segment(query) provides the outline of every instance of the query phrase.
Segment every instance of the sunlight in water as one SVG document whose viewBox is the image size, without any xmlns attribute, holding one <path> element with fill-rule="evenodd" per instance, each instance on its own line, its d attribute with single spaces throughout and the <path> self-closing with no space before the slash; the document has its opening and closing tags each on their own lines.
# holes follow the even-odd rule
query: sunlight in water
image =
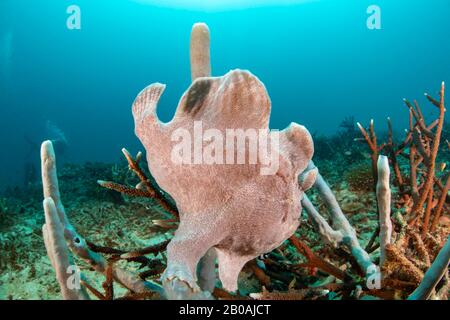
<svg viewBox="0 0 450 320">
<path fill-rule="evenodd" d="M 232 10 L 266 6 L 295 5 L 310 2 L 316 2 L 320 0 L 134 0 L 135 2 L 162 7 L 168 7 L 181 9 L 196 10 L 211 11 Z"/>
</svg>

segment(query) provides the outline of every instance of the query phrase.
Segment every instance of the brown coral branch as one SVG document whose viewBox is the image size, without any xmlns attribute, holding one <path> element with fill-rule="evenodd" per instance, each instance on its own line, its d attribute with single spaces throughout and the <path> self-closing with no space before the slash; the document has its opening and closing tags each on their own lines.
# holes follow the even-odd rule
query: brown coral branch
<svg viewBox="0 0 450 320">
<path fill-rule="evenodd" d="M 165 197 L 161 190 L 152 185 L 151 181 L 147 177 L 139 165 L 139 160 L 141 156 L 141 152 L 136 156 L 136 160 L 132 158 L 131 154 L 123 147 L 122 151 L 124 155 L 128 162 L 130 169 L 133 170 L 138 177 L 141 181 L 145 188 L 148 193 L 148 197 L 155 199 L 166 211 L 170 213 L 174 216 L 178 218 L 179 214 L 177 208 L 172 205 Z"/>
<path fill-rule="evenodd" d="M 100 246 L 88 241 L 86 241 L 88 248 L 94 252 L 98 253 L 111 254 L 121 254 L 126 253 L 126 251 L 114 248 L 104 246 Z"/>
<path fill-rule="evenodd" d="M 145 271 L 140 273 L 139 276 L 141 279 L 145 280 L 146 278 L 162 274 L 165 268 L 165 266 L 164 265 L 160 265 L 156 267 Z"/>
<path fill-rule="evenodd" d="M 85 281 L 84 280 L 80 280 L 80 284 L 81 284 L 87 289 L 95 296 L 100 300 L 106 300 L 106 297 L 95 288 Z"/>
<path fill-rule="evenodd" d="M 171 239 L 167 239 L 162 242 L 155 245 L 153 245 L 137 250 L 125 253 L 121 255 L 122 260 L 123 259 L 129 259 L 141 256 L 152 253 L 155 254 L 161 251 L 165 250 Z"/>
<path fill-rule="evenodd" d="M 418 201 L 413 205 L 412 213 L 415 214 L 422 208 L 425 202 L 429 192 L 432 189 L 434 180 L 435 172 L 435 163 L 437 155 L 439 148 L 440 140 L 443 127 L 445 111 L 445 104 L 444 100 L 445 90 L 445 86 L 444 82 L 442 82 L 440 94 L 439 113 L 439 121 L 436 130 L 435 134 L 433 136 L 433 141 L 432 146 L 430 152 L 430 157 L 427 170 L 427 174 L 425 183 L 422 192 L 419 197 Z M 424 133 L 426 132 L 421 128 Z"/>
<path fill-rule="evenodd" d="M 143 154 L 139 152 L 136 157 L 136 159 L 133 159 L 131 155 L 126 148 L 122 148 L 122 152 L 124 155 L 129 165 L 129 167 L 137 176 L 145 186 L 148 190 L 149 194 L 153 188 L 152 187 L 149 180 L 139 165 L 139 162 Z"/>
<path fill-rule="evenodd" d="M 440 108 L 440 102 L 435 99 L 426 93 L 425 92 L 425 97 L 435 106 L 438 108 Z"/>
<path fill-rule="evenodd" d="M 410 167 L 410 177 L 411 197 L 413 198 L 414 202 L 417 202 L 419 198 L 419 195 L 417 181 L 417 169 L 420 163 L 418 159 L 416 159 L 416 150 L 415 145 L 411 144 L 409 155 Z"/>
<path fill-rule="evenodd" d="M 386 287 L 392 288 L 404 291 L 408 291 L 410 292 L 416 288 L 417 284 L 413 282 L 408 281 L 404 281 L 396 279 L 385 279 L 383 283 Z"/>
<path fill-rule="evenodd" d="M 386 148 L 388 155 L 389 153 L 389 159 L 391 163 L 394 170 L 394 173 L 395 181 L 401 193 L 405 192 L 404 191 L 404 183 L 397 159 L 397 152 L 396 152 L 394 143 L 393 138 L 393 132 L 391 120 L 388 116 L 387 120 L 388 124 L 388 142 L 386 145 L 385 150 Z"/>
<path fill-rule="evenodd" d="M 432 188 L 429 192 L 427 202 L 426 207 L 423 224 L 422 226 L 422 230 L 421 232 L 422 238 L 425 238 L 426 235 L 429 230 L 429 223 L 431 212 L 433 206 L 434 192 Z"/>
<path fill-rule="evenodd" d="M 122 259 L 128 261 L 136 262 L 141 264 L 141 268 L 145 266 L 152 268 L 155 267 L 155 260 L 149 259 L 144 255 L 152 253 L 155 254 L 161 251 L 165 250 L 168 243 L 168 240 L 159 244 L 150 246 L 145 248 L 134 251 L 128 252 L 124 250 L 102 246 L 96 245 L 90 242 L 87 242 L 88 247 L 94 252 L 112 255 L 108 260 L 110 262 L 117 261 Z"/>
<path fill-rule="evenodd" d="M 346 280 L 350 278 L 346 273 L 330 263 L 324 260 L 318 256 L 304 243 L 298 239 L 294 236 L 290 236 L 289 240 L 296 248 L 300 254 L 302 254 L 308 261 L 308 266 L 317 268 L 331 275 L 332 275 L 341 280 Z"/>
<path fill-rule="evenodd" d="M 248 267 L 251 269 L 255 276 L 257 278 L 261 285 L 267 288 L 270 288 L 271 286 L 271 280 L 269 276 L 257 265 L 256 260 L 253 260 L 248 263 Z"/>
<path fill-rule="evenodd" d="M 215 287 L 213 293 L 212 293 L 215 298 L 221 300 L 250 300 L 250 298 L 249 297 L 232 294 L 225 290 L 221 288 L 219 288 Z"/>
<path fill-rule="evenodd" d="M 423 158 L 423 162 L 427 165 L 429 165 L 431 159 L 430 156 L 430 151 L 425 145 L 423 141 L 423 137 L 422 137 L 421 133 L 417 127 L 416 126 L 413 130 L 413 136 L 412 134 L 414 144 L 417 149 L 417 150 L 422 157 Z"/>
<path fill-rule="evenodd" d="M 377 167 L 378 155 L 381 148 L 377 146 L 377 138 L 374 129 L 374 125 L 373 118 L 370 122 L 369 130 L 370 134 L 370 136 L 367 132 L 359 122 L 357 122 L 357 125 L 366 141 L 371 151 L 372 171 L 374 184 L 374 188 L 375 188 L 377 180 Z"/>
<path fill-rule="evenodd" d="M 424 117 L 420 107 L 417 102 L 416 100 L 413 100 L 414 105 L 420 118 L 420 120 L 424 122 Z"/>
<path fill-rule="evenodd" d="M 368 252 L 369 253 L 373 252 L 376 248 L 378 248 L 375 244 L 374 246 L 375 241 L 379 234 L 380 230 L 380 228 L 379 224 L 378 224 L 367 244 L 364 250 Z"/>
<path fill-rule="evenodd" d="M 170 240 L 166 239 L 160 243 L 143 248 L 131 251 L 122 250 L 105 246 L 100 246 L 88 241 L 87 244 L 89 249 L 97 253 L 109 254 L 120 255 L 120 259 L 125 259 L 127 260 L 143 256 L 147 254 L 154 253 L 154 254 L 159 252 L 165 250 Z"/>
<path fill-rule="evenodd" d="M 404 101 L 407 106 L 412 113 L 422 133 L 424 133 L 428 138 L 432 139 L 436 136 L 435 135 L 431 130 L 430 131 L 424 122 L 423 118 L 420 117 L 420 116 L 413 106 L 408 100 L 404 99 Z"/>
<path fill-rule="evenodd" d="M 411 142 L 412 134 L 412 130 L 414 126 L 413 121 L 413 115 L 411 109 L 409 112 L 409 131 L 407 131 L 407 134 L 404 140 L 398 147 L 396 151 L 396 155 L 403 153 L 403 151 L 406 147 L 410 146 Z"/>
<path fill-rule="evenodd" d="M 444 204 L 447 197 L 448 192 L 450 189 L 450 173 L 447 178 L 446 183 L 445 185 L 441 191 L 442 192 L 437 205 L 434 215 L 433 221 L 431 227 L 431 231 L 435 230 L 439 222 L 440 216 L 441 216 Z"/>
<path fill-rule="evenodd" d="M 114 282 L 113 273 L 113 267 L 111 262 L 109 262 L 105 270 L 105 274 L 106 278 L 102 285 L 102 286 L 105 291 L 105 300 L 113 300 L 114 298 L 114 293 L 113 280 Z"/>
<path fill-rule="evenodd" d="M 153 198 L 165 210 L 171 214 L 178 219 L 179 215 L 177 208 L 166 198 L 164 194 L 160 189 L 153 185 L 139 165 L 140 160 L 143 154 L 139 152 L 134 160 L 131 155 L 124 147 L 122 151 L 129 165 L 130 171 L 131 169 L 142 182 L 138 185 L 143 187 L 142 188 L 138 187 L 134 188 L 113 182 L 99 180 L 98 184 L 103 187 L 112 190 L 134 197 L 142 197 Z"/>
<path fill-rule="evenodd" d="M 110 190 L 112 190 L 128 196 L 135 197 L 151 197 L 151 196 L 148 192 L 148 191 L 130 187 L 124 185 L 109 181 L 98 180 L 97 182 L 100 186 Z"/>
</svg>

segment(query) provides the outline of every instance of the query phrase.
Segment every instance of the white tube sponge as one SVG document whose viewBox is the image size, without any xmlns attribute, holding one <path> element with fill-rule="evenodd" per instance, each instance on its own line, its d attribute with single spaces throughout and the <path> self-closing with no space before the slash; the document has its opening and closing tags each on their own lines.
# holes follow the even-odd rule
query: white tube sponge
<svg viewBox="0 0 450 320">
<path fill-rule="evenodd" d="M 317 230 L 320 234 L 323 240 L 331 244 L 335 247 L 337 247 L 341 244 L 343 240 L 343 236 L 342 232 L 333 230 L 326 220 L 327 219 L 323 218 L 305 194 L 302 200 L 302 206 L 312 220 Z"/>
<path fill-rule="evenodd" d="M 379 236 L 380 240 L 380 267 L 384 264 L 386 256 L 385 250 L 387 245 L 391 243 L 392 228 L 392 224 L 390 216 L 391 214 L 391 192 L 389 183 L 390 171 L 388 159 L 386 156 L 379 155 L 378 159 L 377 168 L 378 173 L 378 177 L 376 189 L 376 193 L 378 205 L 379 216 L 380 232 Z"/>
<path fill-rule="evenodd" d="M 369 275 L 377 271 L 377 267 L 373 263 L 369 255 L 361 246 L 357 238 L 355 230 L 352 227 L 342 211 L 332 191 L 320 173 L 318 172 L 314 185 L 329 211 L 329 213 L 333 223 L 334 229 L 342 233 L 342 244 L 348 248 L 358 264 L 366 275 Z M 313 161 L 310 161 L 306 170 L 311 170 L 315 168 Z"/>
<path fill-rule="evenodd" d="M 59 216 L 60 221 L 64 226 L 67 219 L 65 213 L 64 207 L 63 207 L 60 199 L 59 186 L 57 176 L 55 155 L 52 142 L 48 140 L 42 143 L 41 150 L 41 167 L 44 199 L 52 198 L 56 209 Z"/>
<path fill-rule="evenodd" d="M 408 297 L 408 300 L 424 300 L 429 298 L 437 284 L 448 270 L 449 263 L 450 259 L 450 237 L 448 237 L 445 244 L 435 259 L 431 266 L 427 271 L 424 276 L 423 280 L 413 293 Z"/>
<path fill-rule="evenodd" d="M 191 33 L 190 48 L 190 52 L 191 74 L 192 81 L 200 77 L 207 77 L 211 76 L 210 51 L 210 34 L 208 26 L 204 23 L 196 23 L 193 27 Z"/>
<path fill-rule="evenodd" d="M 79 235 L 66 216 L 64 207 L 60 199 L 60 195 L 57 176 L 55 154 L 51 141 L 45 141 L 41 147 L 42 178 L 44 194 L 44 208 L 46 216 L 46 223 L 43 227 L 44 236 L 44 240 L 51 263 L 57 273 L 57 278 L 59 283 L 65 279 L 62 273 L 70 265 L 68 246 L 74 254 L 88 262 L 96 271 L 104 273 L 107 265 L 106 259 L 99 254 L 89 249 L 84 238 Z M 143 281 L 137 276 L 125 270 L 114 266 L 113 273 L 114 280 L 135 293 L 148 293 L 157 292 L 163 297 L 164 295 L 162 287 L 149 281 Z M 77 298 L 66 292 L 64 287 L 65 281 L 61 287 L 64 299 L 68 299 Z"/>
<path fill-rule="evenodd" d="M 74 266 L 66 243 L 64 237 L 63 227 L 58 216 L 55 204 L 52 198 L 45 198 L 43 203 L 46 223 L 43 226 L 43 233 L 46 250 L 52 265 L 56 273 L 56 277 L 60 286 L 62 295 L 65 300 L 82 300 L 89 299 L 89 297 L 82 287 L 78 285 L 79 286 L 70 286 L 72 274 L 69 270 L 69 267 Z"/>
<path fill-rule="evenodd" d="M 43 189 L 44 199 L 51 198 L 53 201 L 61 224 L 62 224 L 64 232 L 64 237 L 69 246 L 74 240 L 80 238 L 78 234 L 71 224 L 66 215 L 64 207 L 61 200 L 57 175 L 55 154 L 52 142 L 48 140 L 42 143 L 41 148 L 41 169 Z"/>
<path fill-rule="evenodd" d="M 208 26 L 204 23 L 194 23 L 191 33 L 190 49 L 191 77 L 192 81 L 200 77 L 207 77 L 211 76 L 210 49 L 210 34 Z M 202 290 L 212 292 L 215 286 L 216 279 L 215 272 L 215 266 L 216 254 L 215 249 L 211 248 L 200 261 L 198 268 L 199 283 Z"/>
</svg>

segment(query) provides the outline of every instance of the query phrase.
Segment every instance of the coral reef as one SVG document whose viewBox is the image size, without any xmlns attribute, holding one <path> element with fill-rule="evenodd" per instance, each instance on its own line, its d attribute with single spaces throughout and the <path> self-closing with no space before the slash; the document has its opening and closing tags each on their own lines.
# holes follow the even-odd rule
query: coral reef
<svg viewBox="0 0 450 320">
<path fill-rule="evenodd" d="M 449 229 L 449 174 L 445 162 L 450 149 L 448 143 L 440 144 L 448 135 L 444 118 L 444 85 L 438 101 L 427 95 L 428 100 L 439 110 L 439 117 L 427 126 L 418 105 L 407 102 L 410 113 L 410 128 L 404 141 L 398 144 L 389 120 L 387 142 L 378 145 L 373 121 L 368 130 L 359 125 L 363 138 L 359 140 L 352 117 L 346 118 L 341 129 L 350 139 L 342 149 L 334 149 L 335 140 L 321 137 L 322 143 L 331 146 L 329 154 L 318 156 L 313 163 L 311 139 L 305 128 L 295 125 L 282 132 L 299 134 L 282 141 L 287 147 L 282 150 L 280 165 L 285 182 L 276 193 L 271 177 L 259 176 L 259 167 L 241 166 L 242 177 L 220 166 L 184 165 L 174 166 L 168 153 L 171 144 L 169 132 L 177 128 L 192 130 L 195 119 L 201 119 L 210 127 L 267 127 L 270 104 L 265 89 L 258 79 L 248 72 L 234 71 L 222 77 L 212 78 L 209 54 L 209 32 L 205 24 L 195 24 L 191 38 L 191 74 L 193 83 L 181 100 L 173 121 L 164 125 L 155 118 L 156 103 L 163 89 L 161 84 L 152 85 L 140 94 L 133 105 L 137 133 L 147 150 L 148 164 L 139 152 L 134 158 L 123 148 L 126 165 L 67 165 L 59 169 L 58 179 L 52 142 L 43 142 L 41 154 L 44 196 L 43 211 L 39 204 L 38 184 L 28 186 L 26 190 L 10 189 L 0 201 L 0 271 L 0 298 L 20 298 L 113 299 L 206 298 L 229 299 L 448 299 Z M 356 169 L 364 165 L 364 178 L 360 185 Z M 370 155 L 364 157 L 365 144 L 355 144 L 354 139 L 368 143 Z M 287 216 L 284 225 L 274 210 Z M 262 101 L 265 108 L 254 108 L 255 100 Z M 350 158 L 356 155 L 358 163 L 350 168 Z M 217 257 L 220 282 L 216 278 Z M 67 268 L 73 268 L 74 273 L 66 274 Z M 357 183 L 352 186 L 352 175 Z"/>
<path fill-rule="evenodd" d="M 98 271 L 107 273 L 104 295 L 85 284 L 98 298 L 111 297 L 112 281 L 117 281 L 134 293 L 146 295 L 153 291 L 168 298 L 210 298 L 214 288 L 215 259 L 217 254 L 222 285 L 228 291 L 236 291 L 239 274 L 245 263 L 280 246 L 287 237 L 298 253 L 306 258 L 307 262 L 288 267 L 276 261 L 269 262 L 291 272 L 303 267 L 314 273 L 319 270 L 333 277 L 323 286 L 351 288 L 356 298 L 369 294 L 384 298 L 394 298 L 398 293 L 394 290 L 419 287 L 410 298 L 428 298 L 434 292 L 438 297 L 442 290 L 434 291 L 448 264 L 448 245 L 439 251 L 440 241 L 428 232 L 435 177 L 435 166 L 444 119 L 444 84 L 439 102 L 428 96 L 429 100 L 439 108 L 440 115 L 433 125 L 426 127 L 417 104 L 415 109 L 407 102 L 411 116 L 410 134 L 397 151 L 392 138 L 392 127 L 389 121 L 389 142 L 378 147 L 372 120 L 368 133 L 358 122 L 359 127 L 371 151 L 372 173 L 377 199 L 379 226 L 364 249 L 331 190 L 312 161 L 312 141 L 306 129 L 294 124 L 281 133 L 280 168 L 276 176 L 265 176 L 257 173 L 261 163 L 232 168 L 217 164 L 213 167 L 198 163 L 194 166 L 171 162 L 172 133 L 179 128 L 194 136 L 196 120 L 203 120 L 208 129 L 227 128 L 250 128 L 267 129 L 270 102 L 265 89 L 258 79 L 249 73 L 237 70 L 217 78 L 210 78 L 209 45 L 209 31 L 205 25 L 194 25 L 191 41 L 192 85 L 182 97 L 173 120 L 164 125 L 156 118 L 156 105 L 164 89 L 162 84 L 153 84 L 140 93 L 133 105 L 136 133 L 147 150 L 148 164 L 157 184 L 152 184 L 139 167 L 140 154 L 134 159 L 124 150 L 129 165 L 141 181 L 135 188 L 99 180 L 100 185 L 129 195 L 153 198 L 176 218 L 171 221 L 178 222 L 177 229 L 167 248 L 167 266 L 162 277 L 164 290 L 154 283 L 136 279 L 123 270 L 112 266 L 94 251 L 119 254 L 126 258 L 142 258 L 149 248 L 126 253 L 114 249 L 89 245 L 76 232 L 67 219 L 59 199 L 55 169 L 45 163 L 53 161 L 50 142 L 44 143 L 42 156 L 46 219 L 45 233 L 47 251 L 57 274 L 63 294 L 67 290 L 57 271 L 69 260 L 52 245 L 62 229 L 72 252 L 88 261 Z M 424 184 L 418 189 L 416 179 L 410 176 L 412 202 L 408 224 L 404 223 L 402 213 L 397 213 L 396 217 L 400 223 L 400 231 L 394 242 L 391 218 L 391 192 L 389 184 L 390 173 L 388 158 L 378 154 L 387 149 L 403 201 L 406 198 L 400 169 L 396 157 L 407 145 L 410 149 L 411 168 L 425 162 Z M 309 246 L 293 234 L 297 228 L 300 208 L 294 199 L 300 199 L 301 203 L 323 241 L 347 256 L 352 261 L 350 269 L 344 270 L 318 256 Z M 328 210 L 332 226 L 321 214 L 304 192 L 312 186 Z M 270 286 L 270 275 L 266 274 L 266 264 L 255 261 L 248 265 L 263 286 Z M 378 232 L 382 278 L 368 252 L 376 250 L 375 240 Z M 426 199 L 428 199 L 421 236 L 414 230 Z M 446 200 L 447 191 L 443 185 L 435 213 L 435 217 L 440 215 Z M 177 210 L 172 207 L 159 186 L 169 193 L 175 201 Z M 425 268 L 429 268 L 435 255 L 439 256 L 422 284 Z M 433 252 L 426 248 L 425 236 L 434 240 Z M 417 148 L 420 159 L 418 163 L 411 152 Z M 405 250 L 404 244 L 413 243 L 415 250 Z M 374 277 L 385 286 L 370 284 Z M 280 174 L 286 182 L 280 186 L 277 179 Z M 85 294 L 80 291 L 73 298 L 85 298 Z M 67 254 L 68 249 L 61 244 L 58 248 Z M 426 139 L 421 138 L 419 128 L 425 133 Z M 273 214 L 281 211 L 283 219 Z M 282 206 L 286 198 L 290 204 Z M 174 227 L 163 223 L 158 223 L 166 227 Z M 412 125 L 412 115 L 417 121 Z M 213 186 L 206 181 L 215 181 Z"/>
</svg>

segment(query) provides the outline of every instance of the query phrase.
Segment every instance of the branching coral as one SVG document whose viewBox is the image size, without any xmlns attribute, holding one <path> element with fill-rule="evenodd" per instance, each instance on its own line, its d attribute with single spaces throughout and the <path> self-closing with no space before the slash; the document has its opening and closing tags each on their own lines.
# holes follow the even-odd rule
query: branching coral
<svg viewBox="0 0 450 320">
<path fill-rule="evenodd" d="M 389 138 L 387 143 L 377 146 L 373 120 L 370 125 L 370 136 L 360 124 L 358 125 L 372 153 L 372 159 L 373 168 L 376 173 L 376 163 L 373 159 L 380 152 L 386 152 L 390 163 L 393 167 L 397 184 L 401 193 L 403 203 L 409 208 L 408 225 L 421 225 L 421 233 L 423 238 L 430 231 L 435 231 L 444 207 L 449 205 L 447 194 L 450 186 L 450 173 L 442 174 L 436 163 L 444 120 L 445 110 L 444 100 L 445 86 L 442 82 L 439 101 L 425 93 L 426 98 L 439 110 L 438 118 L 427 125 L 420 107 L 416 100 L 412 105 L 408 100 L 403 99 L 410 112 L 410 118 L 409 129 L 403 142 L 397 145 L 393 142 L 392 125 L 388 117 Z M 405 179 L 404 174 L 400 168 L 398 159 L 400 155 L 409 161 L 409 178 Z M 410 185 L 405 185 L 407 180 Z M 435 218 L 431 219 L 433 213 Z"/>
<path fill-rule="evenodd" d="M 395 207 L 399 209 L 395 216 L 395 221 L 399 230 L 397 237 L 390 240 L 391 234 L 390 208 L 384 203 L 379 201 L 381 258 L 381 266 L 385 273 L 384 283 L 388 286 L 398 289 L 404 287 L 406 281 L 413 287 L 421 281 L 423 274 L 430 266 L 431 262 L 436 255 L 436 247 L 440 248 L 448 235 L 448 229 L 438 230 L 439 221 L 445 207 L 449 206 L 448 193 L 450 185 L 450 172 L 442 172 L 446 167 L 437 168 L 436 162 L 438 155 L 445 112 L 444 98 L 445 86 L 442 82 L 439 101 L 426 94 L 425 95 L 432 105 L 438 108 L 438 118 L 427 125 L 421 109 L 416 101 L 412 104 L 405 99 L 404 101 L 408 108 L 410 113 L 409 129 L 404 140 L 398 145 L 394 143 L 391 121 L 388 117 L 388 142 L 377 146 L 373 120 L 370 125 L 370 135 L 359 123 L 358 125 L 372 153 L 372 164 L 374 165 L 373 159 L 381 152 L 385 152 L 394 171 L 395 182 L 398 187 L 400 195 Z M 373 168 L 379 172 L 379 179 L 383 171 L 389 171 L 385 161 L 377 163 Z M 409 162 L 408 176 L 399 164 L 399 157 L 402 157 Z M 413 294 L 411 298 L 428 298 L 430 294 Z M 386 193 L 386 182 L 381 190 L 378 186 L 378 191 L 390 196 L 390 192 Z M 429 279 L 424 279 L 425 283 L 430 283 Z"/>
<path fill-rule="evenodd" d="M 159 187 L 155 186 L 147 176 L 139 165 L 142 155 L 139 151 L 134 160 L 130 153 L 124 147 L 122 151 L 129 165 L 129 169 L 133 171 L 140 180 L 140 183 L 135 188 L 109 181 L 98 180 L 98 184 L 103 187 L 108 189 L 113 190 L 132 197 L 146 197 L 155 199 L 162 208 L 177 218 L 179 214 L 177 208 L 167 199 L 165 194 Z"/>
</svg>

